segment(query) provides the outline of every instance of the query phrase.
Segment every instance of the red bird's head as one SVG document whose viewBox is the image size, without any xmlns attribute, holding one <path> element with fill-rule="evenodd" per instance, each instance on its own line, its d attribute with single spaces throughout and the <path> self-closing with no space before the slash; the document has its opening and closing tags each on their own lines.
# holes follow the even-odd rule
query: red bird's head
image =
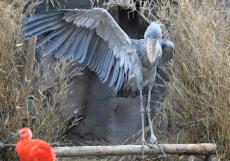
<svg viewBox="0 0 230 161">
<path fill-rule="evenodd" d="M 54 161 L 56 160 L 56 156 L 53 149 L 52 148 L 48 143 L 43 140 L 39 139 L 32 139 L 32 133 L 30 129 L 28 128 L 22 128 L 19 132 L 18 134 L 20 138 L 16 145 L 16 151 L 20 159 L 20 161 Z"/>
<path fill-rule="evenodd" d="M 28 128 L 22 128 L 19 132 L 19 134 L 20 140 L 27 139 L 27 140 L 31 140 L 32 138 L 32 131 Z"/>
<path fill-rule="evenodd" d="M 18 141 L 19 140 L 31 140 L 32 138 L 32 133 L 30 129 L 28 128 L 24 128 L 20 129 L 17 133 L 12 133 L 6 138 L 4 142 L 7 143 L 14 143 Z"/>
</svg>

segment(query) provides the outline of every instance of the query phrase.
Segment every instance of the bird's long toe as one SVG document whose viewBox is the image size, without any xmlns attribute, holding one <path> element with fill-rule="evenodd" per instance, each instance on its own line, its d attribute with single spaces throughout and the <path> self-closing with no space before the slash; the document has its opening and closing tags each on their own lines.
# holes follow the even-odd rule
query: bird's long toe
<svg viewBox="0 0 230 161">
<path fill-rule="evenodd" d="M 156 137 L 150 137 L 150 142 L 151 143 L 147 144 L 149 148 L 153 148 L 160 149 L 161 153 L 165 156 L 163 157 L 166 157 L 166 155 L 162 147 L 159 145 Z"/>
<path fill-rule="evenodd" d="M 156 144 L 157 142 L 157 138 L 155 136 L 151 136 L 153 137 L 150 137 L 150 144 Z"/>
<path fill-rule="evenodd" d="M 157 148 L 159 147 L 155 144 L 158 144 L 157 139 L 156 137 L 150 137 L 150 142 L 146 145 L 149 146 L 151 148 Z"/>
</svg>

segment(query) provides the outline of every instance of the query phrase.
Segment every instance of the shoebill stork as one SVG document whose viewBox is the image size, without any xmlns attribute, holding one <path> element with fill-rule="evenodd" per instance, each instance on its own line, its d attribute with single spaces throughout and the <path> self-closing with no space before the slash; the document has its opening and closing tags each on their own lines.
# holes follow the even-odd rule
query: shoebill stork
<svg viewBox="0 0 230 161">
<path fill-rule="evenodd" d="M 107 83 L 109 87 L 113 87 L 118 91 L 124 88 L 135 88 L 139 90 L 140 94 L 140 106 L 142 133 L 142 156 L 144 156 L 144 152 L 143 145 L 145 144 L 144 131 L 144 117 L 146 112 L 151 133 L 150 140 L 150 144 L 157 144 L 157 139 L 153 132 L 152 123 L 150 115 L 150 101 L 152 88 L 155 80 L 157 67 L 161 66 L 170 59 L 174 51 L 174 45 L 170 40 L 162 39 L 162 29 L 158 23 L 152 22 L 148 27 L 144 35 L 144 39 L 137 40 L 129 38 L 129 37 L 119 26 L 114 19 L 105 9 L 99 8 L 94 8 L 92 9 L 64 9 L 46 12 L 29 17 L 22 22 L 22 30 L 24 33 L 26 39 L 30 38 L 33 36 L 38 36 L 37 48 L 41 47 L 46 55 L 51 54 L 57 57 L 70 58 L 87 67 L 92 71 L 96 73 L 102 83 Z M 148 90 L 147 105 L 146 110 L 144 107 L 142 90 L 144 86 L 148 86 Z"/>
</svg>

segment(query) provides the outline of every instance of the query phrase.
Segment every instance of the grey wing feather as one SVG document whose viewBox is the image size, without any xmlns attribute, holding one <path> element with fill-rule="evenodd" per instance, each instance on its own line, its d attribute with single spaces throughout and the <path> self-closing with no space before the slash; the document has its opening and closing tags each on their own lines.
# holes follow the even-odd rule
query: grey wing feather
<svg viewBox="0 0 230 161">
<path fill-rule="evenodd" d="M 108 74 L 106 73 L 109 73 L 113 64 L 113 61 L 114 59 L 112 55 L 111 51 L 108 51 L 108 53 L 106 57 L 105 61 L 103 65 L 103 72 L 101 76 L 103 84 L 104 83 L 105 83 L 108 78 Z M 112 62 L 111 60 L 112 58 Z"/>
<path fill-rule="evenodd" d="M 75 39 L 75 40 L 71 45 L 70 49 L 69 49 L 68 53 L 65 54 L 67 54 L 74 58 L 75 59 L 77 59 L 77 57 L 79 53 L 76 51 L 79 49 L 80 43 L 83 38 L 85 34 L 86 33 L 81 30 L 83 29 L 80 29 L 79 33 Z"/>
<path fill-rule="evenodd" d="M 101 50 L 105 44 L 104 43 L 100 43 L 97 47 L 97 49 L 95 51 L 94 55 L 92 59 L 92 70 L 95 71 L 96 69 L 96 64 L 97 66 L 99 56 L 102 54 L 101 51 Z"/>
<path fill-rule="evenodd" d="M 114 86 L 119 90 L 128 76 L 131 69 L 131 64 L 130 55 L 135 52 L 132 46 L 131 41 L 125 33 L 106 10 L 99 8 L 89 10 L 79 9 L 67 9 L 48 12 L 30 17 L 23 22 L 22 29 L 27 39 L 33 36 L 38 36 L 38 40 L 37 47 L 44 47 L 46 55 L 55 51 L 54 55 L 66 58 L 72 57 L 73 58 L 80 63 L 87 66 L 92 70 L 97 73 L 103 83 L 108 82 L 110 86 Z M 41 34 L 46 34 L 42 37 L 39 37 Z"/>
<path fill-rule="evenodd" d="M 113 62 L 115 62 L 115 58 L 112 56 L 111 56 L 111 60 L 109 64 L 108 69 L 105 74 L 104 78 L 102 78 L 101 82 L 102 80 L 102 83 L 108 82 L 107 81 L 109 78 L 112 68 L 113 67 L 115 63 Z M 109 54 L 111 55 L 113 54 Z"/>
<path fill-rule="evenodd" d="M 22 23 L 25 25 L 27 25 L 35 22 L 36 21 L 44 19 L 51 17 L 56 16 L 60 14 L 61 16 L 61 13 L 58 14 L 58 11 L 50 11 L 49 13 L 45 12 L 46 13 L 42 13 L 38 15 L 34 16 L 32 16 L 28 18 L 24 21 Z"/>
<path fill-rule="evenodd" d="M 77 61 L 82 64 L 84 61 L 88 52 L 88 50 L 90 46 L 90 44 L 95 43 L 92 41 L 94 36 L 95 36 L 95 33 L 91 31 L 90 31 L 87 36 L 84 42 L 82 42 L 83 44 L 82 49 L 82 53 L 80 59 Z"/>
<path fill-rule="evenodd" d="M 109 50 L 107 46 L 105 46 L 105 48 L 103 52 L 108 54 L 103 54 L 101 60 L 100 59 L 101 62 L 98 68 L 99 73 L 98 71 L 99 78 L 102 78 L 103 74 L 105 71 L 104 65 L 107 63 L 105 61 L 107 56 L 109 56 L 108 50 L 109 52 Z"/>
<path fill-rule="evenodd" d="M 113 86 L 116 82 L 118 78 L 120 70 L 119 65 L 119 60 L 117 60 L 115 64 L 115 67 L 113 68 L 113 72 L 111 76 L 112 77 L 110 82 L 109 87 Z"/>
<path fill-rule="evenodd" d="M 75 29 L 70 27 L 66 32 L 64 32 L 56 37 L 55 38 L 44 50 L 46 54 L 49 54 L 53 52 L 54 50 L 59 48 L 65 41 L 66 40 L 67 40 L 69 36 L 73 33 L 74 30 Z"/>
<path fill-rule="evenodd" d="M 71 44 L 73 44 L 73 43 L 75 39 L 75 38 L 79 32 L 79 29 L 75 29 L 71 34 L 65 41 L 57 50 L 55 54 L 56 56 L 63 57 L 61 56 L 66 57 L 68 57 L 66 54 L 70 53 L 68 52 L 70 48 Z"/>
<path fill-rule="evenodd" d="M 26 25 L 23 29 L 26 30 L 30 30 L 34 28 L 35 26 L 39 25 L 43 27 L 45 26 L 43 25 L 48 25 L 49 23 L 53 21 L 56 22 L 60 21 L 61 16 L 60 15 L 56 15 L 58 16 L 49 17 L 45 19 L 43 19 L 39 21 L 32 23 Z M 38 28 L 37 26 L 36 28 Z"/>
<path fill-rule="evenodd" d="M 131 60 L 130 56 L 135 52 L 130 39 L 124 31 L 119 26 L 108 12 L 104 9 L 98 8 L 88 10 L 82 9 L 66 9 L 48 12 L 30 17 L 23 22 L 22 29 L 27 39 L 33 36 L 38 36 L 38 42 L 37 47 L 44 47 L 45 54 L 49 54 L 55 51 L 54 55 L 58 57 L 61 56 L 65 58 L 72 57 L 79 63 L 87 66 L 98 75 L 100 79 L 103 83 L 108 82 L 110 86 L 115 86 L 119 91 L 131 70 Z M 43 36 L 39 36 L 43 34 Z"/>
<path fill-rule="evenodd" d="M 84 32 L 83 36 L 78 45 L 79 45 L 79 46 L 75 52 L 76 60 L 79 62 L 81 58 L 84 53 L 85 48 L 88 48 L 89 38 L 92 39 L 90 38 L 92 34 L 93 33 L 89 30 L 86 30 L 81 32 Z"/>
<path fill-rule="evenodd" d="M 88 51 L 87 56 L 84 62 L 85 65 L 88 66 L 92 64 L 92 60 L 94 55 L 97 48 L 100 44 L 101 43 L 103 43 L 102 39 L 101 39 L 97 36 L 95 36 L 95 39 L 93 45 L 92 43 L 92 47 L 90 47 L 89 52 Z"/>
<path fill-rule="evenodd" d="M 67 26 L 63 27 L 63 28 L 59 30 L 55 30 L 49 34 L 49 35 L 44 37 L 40 40 L 38 40 L 37 45 L 37 47 L 40 47 L 51 40 L 52 38 L 62 33 L 63 32 L 65 32 L 67 30 L 68 26 Z"/>
<path fill-rule="evenodd" d="M 117 83 L 116 88 L 116 89 L 120 89 L 122 82 L 124 78 L 124 71 L 122 70 L 120 70 L 117 82 L 116 85 Z"/>
</svg>

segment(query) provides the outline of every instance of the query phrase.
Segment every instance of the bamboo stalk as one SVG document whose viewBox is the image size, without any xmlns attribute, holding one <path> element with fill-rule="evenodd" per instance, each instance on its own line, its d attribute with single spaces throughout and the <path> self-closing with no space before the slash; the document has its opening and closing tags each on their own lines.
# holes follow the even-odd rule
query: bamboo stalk
<svg viewBox="0 0 230 161">
<path fill-rule="evenodd" d="M 140 155 L 141 153 L 141 145 L 117 145 L 113 146 L 83 146 L 63 147 L 55 147 L 54 149 L 57 156 L 62 157 L 76 157 L 97 156 L 113 156 L 134 155 Z M 203 155 L 208 156 L 216 153 L 216 144 L 211 144 L 206 143 L 202 144 L 160 144 L 160 145 L 166 154 L 187 155 Z M 162 154 L 161 150 L 157 148 L 149 148 L 149 146 L 144 147 L 145 151 L 145 155 L 158 155 Z"/>
</svg>

